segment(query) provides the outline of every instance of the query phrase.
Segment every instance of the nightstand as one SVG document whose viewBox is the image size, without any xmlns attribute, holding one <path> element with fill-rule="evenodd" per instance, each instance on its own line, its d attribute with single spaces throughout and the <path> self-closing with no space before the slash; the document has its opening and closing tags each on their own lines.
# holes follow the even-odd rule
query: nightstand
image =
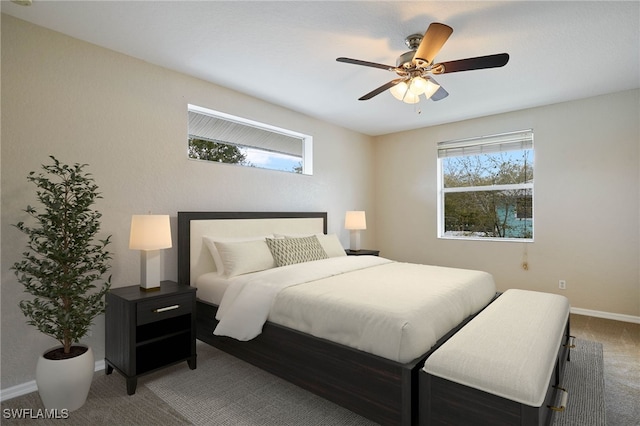
<svg viewBox="0 0 640 426">
<path fill-rule="evenodd" d="M 190 369 L 196 369 L 196 349 L 195 340 L 196 320 L 195 316 L 196 304 L 196 288 L 169 281 L 163 281 L 159 290 L 151 291 L 144 291 L 137 285 L 112 289 L 106 294 L 105 330 L 106 328 L 105 352 L 106 374 L 112 374 L 114 367 L 126 378 L 128 395 L 134 394 L 137 386 L 137 377 L 186 360 Z"/>
<path fill-rule="evenodd" d="M 379 256 L 380 251 L 378 250 L 372 250 L 362 249 L 357 251 L 349 249 L 344 250 L 347 254 L 348 255 L 355 256 L 368 255 Z"/>
</svg>

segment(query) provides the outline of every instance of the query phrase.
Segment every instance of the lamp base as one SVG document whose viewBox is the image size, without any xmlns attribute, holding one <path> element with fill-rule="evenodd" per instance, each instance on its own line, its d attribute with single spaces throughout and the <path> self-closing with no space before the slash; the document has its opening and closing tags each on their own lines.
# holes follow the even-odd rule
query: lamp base
<svg viewBox="0 0 640 426">
<path fill-rule="evenodd" d="M 153 291 L 160 290 L 160 250 L 141 250 L 141 271 L 140 288 L 145 291 Z"/>
<path fill-rule="evenodd" d="M 351 230 L 350 233 L 350 250 L 355 251 L 359 251 L 360 249 L 360 231 L 358 230 Z"/>
</svg>

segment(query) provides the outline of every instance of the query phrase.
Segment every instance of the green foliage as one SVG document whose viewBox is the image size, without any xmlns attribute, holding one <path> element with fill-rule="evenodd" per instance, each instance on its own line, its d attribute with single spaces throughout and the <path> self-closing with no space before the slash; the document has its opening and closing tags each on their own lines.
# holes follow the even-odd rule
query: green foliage
<svg viewBox="0 0 640 426">
<path fill-rule="evenodd" d="M 447 214 L 445 224 L 445 230 L 453 230 L 464 231 L 472 235 L 481 235 L 487 237 L 505 237 L 513 227 L 509 222 L 509 217 L 514 215 L 514 206 L 519 198 L 518 191 L 479 191 L 477 192 L 457 193 L 447 194 L 445 198 L 445 210 Z"/>
<path fill-rule="evenodd" d="M 246 156 L 236 145 L 196 138 L 189 138 L 188 154 L 190 158 L 218 162 L 246 165 Z"/>
<path fill-rule="evenodd" d="M 444 164 L 443 180 L 446 188 L 476 187 L 484 190 L 449 193 L 445 195 L 444 209 L 445 213 L 445 231 L 461 232 L 468 235 L 505 238 L 503 237 L 531 238 L 531 231 L 526 222 L 522 222 L 522 226 L 514 221 L 517 212 L 523 217 L 532 217 L 531 191 L 527 189 L 495 189 L 502 185 L 524 184 L 533 180 L 533 168 L 530 158 L 530 151 L 524 150 L 521 157 L 501 153 L 447 158 Z"/>
<path fill-rule="evenodd" d="M 34 296 L 32 300 L 22 300 L 19 305 L 29 324 L 35 326 L 39 331 L 56 339 L 64 346 L 65 353 L 69 353 L 70 347 L 86 335 L 94 318 L 105 311 L 104 296 L 110 287 L 111 276 L 96 290 L 95 283 L 108 271 L 111 255 L 106 249 L 111 237 L 95 242 L 94 238 L 99 231 L 101 214 L 90 208 L 100 196 L 91 174 L 83 171 L 87 164 L 64 165 L 51 155 L 54 165 L 42 165 L 43 173 L 30 172 L 27 179 L 37 186 L 37 197 L 44 208 L 40 211 L 29 205 L 25 210 L 37 223 L 32 227 L 20 222 L 14 225 L 28 237 L 27 248 L 21 261 L 14 264 L 12 268 L 26 292 Z"/>
</svg>

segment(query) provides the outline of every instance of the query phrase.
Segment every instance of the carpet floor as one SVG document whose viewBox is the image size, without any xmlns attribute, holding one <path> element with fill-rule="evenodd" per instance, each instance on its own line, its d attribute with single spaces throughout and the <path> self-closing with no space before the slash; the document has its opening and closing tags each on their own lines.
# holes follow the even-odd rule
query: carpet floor
<svg viewBox="0 0 640 426">
<path fill-rule="evenodd" d="M 552 424 L 556 426 L 593 426 L 606 425 L 606 414 L 604 394 L 605 387 L 603 365 L 603 349 L 602 344 L 585 340 L 575 339 L 576 348 L 571 350 L 571 361 L 566 363 L 566 368 L 561 385 L 569 394 L 566 411 L 554 413 Z"/>
<path fill-rule="evenodd" d="M 294 426 L 375 425 L 366 419 L 203 343 L 197 342 L 198 368 L 194 370 L 187 369 L 186 362 L 140 378 L 135 396 L 126 396 L 126 381 L 117 373 L 106 376 L 103 371 L 96 373 L 87 402 L 80 409 L 70 413 L 68 419 L 12 418 L 9 410 L 28 410 L 29 416 L 35 416 L 43 407 L 37 392 L 22 396 L 2 403 L 2 424 L 73 425 L 227 425 L 231 426 L 254 425 Z M 569 391 L 569 402 L 565 411 L 554 415 L 553 425 L 558 426 L 605 426 L 603 352 L 601 343 L 578 339 L 565 372 L 563 384 Z"/>
</svg>

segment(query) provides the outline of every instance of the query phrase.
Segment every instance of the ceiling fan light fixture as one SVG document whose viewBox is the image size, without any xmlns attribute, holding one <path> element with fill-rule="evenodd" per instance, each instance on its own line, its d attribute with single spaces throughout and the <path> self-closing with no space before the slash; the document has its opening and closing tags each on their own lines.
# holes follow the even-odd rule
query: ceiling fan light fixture
<svg viewBox="0 0 640 426">
<path fill-rule="evenodd" d="M 393 86 L 390 90 L 391 94 L 397 99 L 401 101 L 403 100 L 404 96 L 408 89 L 408 84 L 404 81 L 403 81 Z"/>
<path fill-rule="evenodd" d="M 427 77 L 424 93 L 427 99 L 429 99 L 439 90 L 440 86 L 439 84 L 435 83 L 432 79 L 428 78 Z"/>
<path fill-rule="evenodd" d="M 397 99 L 406 103 L 413 104 L 418 103 L 420 99 L 418 95 L 413 94 L 409 89 L 410 85 L 406 81 L 402 81 L 394 86 L 390 90 L 391 94 Z"/>
<path fill-rule="evenodd" d="M 419 76 L 408 80 L 403 81 L 397 84 L 390 89 L 391 94 L 397 99 L 406 103 L 413 104 L 420 102 L 420 94 L 424 93 L 428 100 L 440 87 L 440 86 L 428 77 L 426 79 Z"/>
<path fill-rule="evenodd" d="M 403 99 L 403 102 L 410 104 L 415 104 L 419 102 L 420 100 L 419 95 L 416 95 L 412 93 L 409 91 L 408 90 Z"/>
<path fill-rule="evenodd" d="M 417 77 L 412 78 L 409 87 L 409 91 L 413 94 L 417 96 L 421 94 L 425 93 L 425 89 L 427 88 L 427 80 L 421 76 L 417 76 Z"/>
</svg>

